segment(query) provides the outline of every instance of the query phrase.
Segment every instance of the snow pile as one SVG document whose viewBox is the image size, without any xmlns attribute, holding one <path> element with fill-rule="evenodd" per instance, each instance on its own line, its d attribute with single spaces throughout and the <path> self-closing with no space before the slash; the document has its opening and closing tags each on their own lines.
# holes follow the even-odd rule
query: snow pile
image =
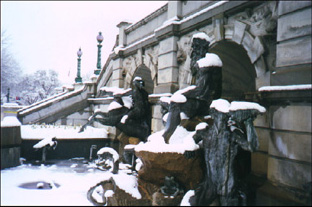
<svg viewBox="0 0 312 207">
<path fill-rule="evenodd" d="M 138 76 L 137 76 L 132 80 L 134 81 L 138 81 L 136 80 L 141 81 L 142 79 L 142 78 Z"/>
<path fill-rule="evenodd" d="M 105 86 L 100 88 L 101 91 L 112 92 L 114 96 L 115 95 L 120 94 L 124 94 L 130 91 L 131 90 L 133 89 L 130 88 L 126 89 L 115 87 L 111 87 Z"/>
<path fill-rule="evenodd" d="M 166 122 L 167 122 L 168 116 L 169 116 L 169 112 L 167 112 L 162 118 L 163 121 Z"/>
<path fill-rule="evenodd" d="M 47 145 L 50 145 L 52 147 L 54 144 L 55 146 L 55 143 L 52 139 L 56 137 L 50 135 L 50 136 L 47 137 L 43 139 L 33 146 L 33 148 L 38 149 L 39 149 Z"/>
<path fill-rule="evenodd" d="M 170 97 L 161 97 L 160 100 L 162 102 L 170 104 L 171 100 Z"/>
<path fill-rule="evenodd" d="M 261 113 L 265 113 L 266 111 L 266 109 L 258 104 L 259 103 L 249 102 L 237 101 L 233 101 L 230 106 L 229 109 L 231 111 L 244 110 L 253 109 L 257 110 Z"/>
<path fill-rule="evenodd" d="M 161 93 L 159 94 L 150 94 L 149 96 L 150 98 L 154 98 L 155 96 L 155 98 L 159 97 L 163 98 L 161 97 L 168 98 L 168 96 L 172 96 L 172 94 L 170 93 Z"/>
<path fill-rule="evenodd" d="M 211 103 L 210 108 L 214 108 L 219 111 L 224 113 L 228 113 L 229 111 L 230 104 L 227 100 L 223 99 L 219 99 L 215 100 Z"/>
<path fill-rule="evenodd" d="M 259 88 L 258 90 L 261 91 L 278 91 L 299 90 L 307 90 L 312 89 L 312 85 L 310 84 L 302 84 L 300 85 L 294 85 L 278 86 L 264 86 Z"/>
<path fill-rule="evenodd" d="M 195 195 L 195 191 L 193 190 L 189 190 L 184 196 L 181 202 L 180 206 L 191 206 L 189 202 L 190 197 Z"/>
<path fill-rule="evenodd" d="M 126 107 L 130 109 L 132 107 L 133 103 L 132 98 L 129 96 L 123 96 L 122 99 L 123 102 L 125 107 Z"/>
<path fill-rule="evenodd" d="M 205 129 L 208 125 L 206 122 L 202 122 L 198 124 L 197 124 L 195 129 L 196 131 Z"/>
<path fill-rule="evenodd" d="M 122 108 L 122 105 L 115 101 L 114 101 L 110 103 L 108 107 L 108 111 L 114 110 L 115 109 Z"/>
<path fill-rule="evenodd" d="M 207 34 L 203 32 L 199 32 L 199 33 L 194 34 L 192 37 L 191 41 L 193 42 L 193 39 L 196 39 L 194 38 L 198 39 L 202 39 L 208 41 L 206 42 L 211 42 L 211 40 Z"/>
<path fill-rule="evenodd" d="M 121 120 L 120 122 L 124 124 L 125 124 L 126 120 L 128 119 L 128 115 L 124 115 Z"/>
<path fill-rule="evenodd" d="M 111 197 L 113 197 L 114 193 L 114 191 L 112 190 L 107 190 L 104 195 L 106 198 Z"/>
<path fill-rule="evenodd" d="M 98 149 L 97 155 L 100 155 L 106 152 L 110 153 L 111 154 L 112 154 L 114 161 L 117 161 L 119 159 L 119 155 L 118 154 L 113 148 L 108 147 L 105 147 L 101 148 L 99 151 Z"/>
<path fill-rule="evenodd" d="M 200 60 L 197 61 L 198 64 L 200 68 L 205 67 L 211 67 L 213 66 L 218 67 L 222 67 L 222 62 L 218 55 L 217 55 L 213 53 L 206 53 L 205 57 L 200 59 Z"/>
<path fill-rule="evenodd" d="M 189 119 L 189 118 L 184 112 L 180 112 L 180 119 L 182 120 Z"/>
<path fill-rule="evenodd" d="M 138 186 L 137 179 L 135 176 L 126 174 L 127 173 L 120 173 L 118 174 L 113 174 L 113 176 L 112 176 L 117 186 L 121 189 L 128 193 L 133 197 L 139 199 L 143 198 L 142 197 L 138 189 Z"/>
<path fill-rule="evenodd" d="M 251 102 L 238 101 L 234 101 L 230 103 L 227 100 L 223 99 L 218 99 L 216 100 L 215 100 L 211 103 L 210 108 L 214 108 L 219 111 L 225 113 L 229 113 L 229 111 L 246 110 L 254 109 L 259 111 L 261 113 L 265 113 L 266 111 L 266 109 L 257 103 Z"/>
<path fill-rule="evenodd" d="M 181 103 L 185 103 L 187 100 L 185 96 L 182 94 L 190 90 L 192 90 L 196 88 L 196 86 L 194 85 L 190 85 L 192 86 L 189 86 L 183 89 L 181 89 L 177 91 L 171 96 L 170 101 L 172 102 Z M 164 100 L 163 98 L 162 100 Z"/>
<path fill-rule="evenodd" d="M 193 135 L 195 134 L 195 131 L 190 132 L 181 126 L 178 126 L 174 133 L 172 135 L 169 141 L 169 144 L 166 144 L 162 135 L 164 132 L 164 130 L 159 131 L 149 136 L 147 142 L 145 143 L 140 142 L 135 148 L 135 151 L 147 151 L 157 153 L 163 153 L 167 152 L 178 153 L 182 154 L 186 151 L 193 151 L 199 149 L 199 145 L 196 144 L 193 139 Z"/>
<path fill-rule="evenodd" d="M 5 103 L 0 107 L 6 107 L 15 108 L 19 108 L 22 106 L 20 106 L 16 103 Z"/>
<path fill-rule="evenodd" d="M 72 126 L 60 125 L 57 126 L 53 125 L 22 125 L 21 128 L 21 138 L 24 139 L 42 139 L 46 137 L 48 135 L 52 137 L 56 137 L 58 139 L 76 139 L 97 138 L 108 138 L 108 132 L 103 128 L 96 128 L 89 126 L 87 126 L 85 130 L 83 132 L 79 133 L 80 127 L 76 126 Z"/>
<path fill-rule="evenodd" d="M 1 127 L 10 127 L 21 126 L 21 122 L 16 118 L 18 117 L 12 116 L 7 116 L 5 117 L 4 118 L 2 122 L 1 120 Z"/>
</svg>

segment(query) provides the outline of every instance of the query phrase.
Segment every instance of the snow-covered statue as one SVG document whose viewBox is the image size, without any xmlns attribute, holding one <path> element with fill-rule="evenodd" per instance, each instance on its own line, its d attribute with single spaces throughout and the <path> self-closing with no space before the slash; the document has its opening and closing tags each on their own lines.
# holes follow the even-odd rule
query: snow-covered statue
<svg viewBox="0 0 312 207">
<path fill-rule="evenodd" d="M 103 147 L 97 152 L 98 158 L 99 159 L 95 160 L 95 164 L 97 165 L 100 170 L 108 170 L 111 168 L 112 168 L 112 172 L 113 174 L 117 174 L 118 173 L 119 165 L 119 156 L 117 152 L 112 148 L 108 147 Z"/>
<path fill-rule="evenodd" d="M 162 194 L 166 197 L 172 197 L 170 198 L 176 197 L 179 193 L 183 193 L 183 189 L 180 188 L 179 184 L 175 181 L 173 176 L 165 176 L 164 183 L 164 185 L 160 187 L 160 190 Z"/>
<path fill-rule="evenodd" d="M 150 135 L 151 131 L 151 118 L 150 105 L 148 101 L 148 94 L 143 87 L 144 87 L 144 82 L 141 77 L 135 77 L 133 81 L 133 90 L 126 90 L 120 93 L 113 93 L 114 101 L 110 104 L 108 108 L 108 112 L 97 111 L 91 116 L 86 124 L 82 126 L 79 132 L 82 132 L 87 126 L 92 124 L 95 121 L 99 122 L 104 125 L 114 126 L 129 136 L 136 137 L 143 141 Z"/>
<path fill-rule="evenodd" d="M 211 53 L 206 53 L 205 57 L 200 59 L 196 63 L 198 70 L 198 79 L 196 85 L 192 85 L 178 91 L 174 93 L 171 97 L 166 100 L 161 98 L 161 101 L 167 101 L 168 113 L 166 120 L 165 131 L 163 135 L 166 143 L 168 143 L 171 136 L 181 121 L 181 119 L 188 118 L 192 118 L 196 116 L 204 116 L 209 114 L 209 107 L 212 101 L 221 97 L 222 87 L 222 62 L 220 58 L 215 54 Z M 166 106 L 164 103 L 162 106 Z"/>
<path fill-rule="evenodd" d="M 197 79 L 198 79 L 199 74 L 197 73 L 198 71 L 198 66 L 197 61 L 205 57 L 205 56 L 208 51 L 210 42 L 210 38 L 204 33 L 203 32 L 199 32 L 199 33 L 194 34 L 191 41 L 192 43 L 191 48 L 192 46 L 191 57 L 190 55 L 191 61 L 190 68 L 192 76 L 192 84 L 195 84 Z"/>
<path fill-rule="evenodd" d="M 33 146 L 34 149 L 37 150 L 42 149 L 42 162 L 45 162 L 46 160 L 47 150 L 51 150 L 51 149 L 55 150 L 57 145 L 57 141 L 56 137 L 47 137 L 43 139 Z"/>
<path fill-rule="evenodd" d="M 201 130 L 197 130 L 196 135 L 192 137 L 198 142 L 202 139 L 203 141 L 204 154 L 206 167 L 206 174 L 204 180 L 195 190 L 195 195 L 190 199 L 190 203 L 197 206 L 214 204 L 223 206 L 236 205 L 242 205 L 242 203 L 246 203 L 246 193 L 238 183 L 235 162 L 234 160 L 237 154 L 239 147 L 252 152 L 258 149 L 259 145 L 257 135 L 254 127 L 253 122 L 257 115 L 265 112 L 265 108 L 256 103 L 248 102 L 242 102 L 234 101 L 230 104 L 227 100 L 221 99 L 213 101 L 210 107 L 210 114 L 213 121 L 212 126 L 201 127 Z"/>
</svg>

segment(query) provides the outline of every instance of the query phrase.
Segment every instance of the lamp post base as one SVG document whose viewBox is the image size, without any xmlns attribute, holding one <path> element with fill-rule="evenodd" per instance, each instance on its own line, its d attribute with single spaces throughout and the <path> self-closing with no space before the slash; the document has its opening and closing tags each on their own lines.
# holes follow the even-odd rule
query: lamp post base
<svg viewBox="0 0 312 207">
<path fill-rule="evenodd" d="M 101 70 L 100 69 L 96 69 L 95 71 L 94 69 L 94 74 L 97 75 L 99 75 Z"/>
<path fill-rule="evenodd" d="M 76 83 L 81 83 L 82 82 L 82 78 L 80 77 L 76 77 L 75 80 Z"/>
</svg>

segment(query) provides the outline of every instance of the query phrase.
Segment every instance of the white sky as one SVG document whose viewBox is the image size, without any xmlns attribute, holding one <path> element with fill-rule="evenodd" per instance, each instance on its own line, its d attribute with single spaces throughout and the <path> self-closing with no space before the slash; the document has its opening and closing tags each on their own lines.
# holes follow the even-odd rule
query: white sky
<svg viewBox="0 0 312 207">
<path fill-rule="evenodd" d="M 116 25 L 123 20 L 127 20 L 134 23 L 140 20 L 167 3 L 167 1 L 1 1 L 1 32 L 5 31 L 10 40 L 10 48 L 15 58 L 19 63 L 24 73 L 31 73 L 39 69 L 54 69 L 59 73 L 59 77 L 63 84 L 72 84 L 77 74 L 77 51 L 81 47 L 83 54 L 81 64 L 81 74 L 84 78 L 88 74 L 92 74 L 96 68 L 97 56 L 97 42 L 96 37 L 101 30 L 104 39 L 102 45 L 102 63 L 102 68 L 114 45 L 116 36 L 119 31 Z M 70 77 L 68 75 L 70 70 Z"/>
</svg>

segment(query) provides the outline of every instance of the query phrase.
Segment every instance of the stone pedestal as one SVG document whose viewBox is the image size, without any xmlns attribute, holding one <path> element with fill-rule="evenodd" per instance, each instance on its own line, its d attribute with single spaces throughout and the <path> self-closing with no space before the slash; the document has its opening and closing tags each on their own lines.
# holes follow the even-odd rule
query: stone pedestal
<svg viewBox="0 0 312 207">
<path fill-rule="evenodd" d="M 139 175 L 139 179 L 152 183 L 158 186 L 163 186 L 165 176 L 174 176 L 176 181 L 186 190 L 193 189 L 202 181 L 204 174 L 204 166 L 205 166 L 201 150 L 197 150 L 195 153 L 195 157 L 190 159 L 185 158 L 183 154 L 169 152 L 165 153 L 156 153 L 144 151 L 135 152 L 136 156 L 140 158 L 143 162 L 143 166 L 138 173 Z"/>
<path fill-rule="evenodd" d="M 6 103 L 1 107 L 1 111 L 3 112 L 4 117 L 2 121 L 1 122 L 1 169 L 18 166 L 20 163 L 19 158 L 20 160 L 20 156 L 21 134 L 21 130 L 20 128 L 21 124 L 17 118 L 17 111 L 20 107 L 17 104 L 13 103 Z"/>
</svg>

